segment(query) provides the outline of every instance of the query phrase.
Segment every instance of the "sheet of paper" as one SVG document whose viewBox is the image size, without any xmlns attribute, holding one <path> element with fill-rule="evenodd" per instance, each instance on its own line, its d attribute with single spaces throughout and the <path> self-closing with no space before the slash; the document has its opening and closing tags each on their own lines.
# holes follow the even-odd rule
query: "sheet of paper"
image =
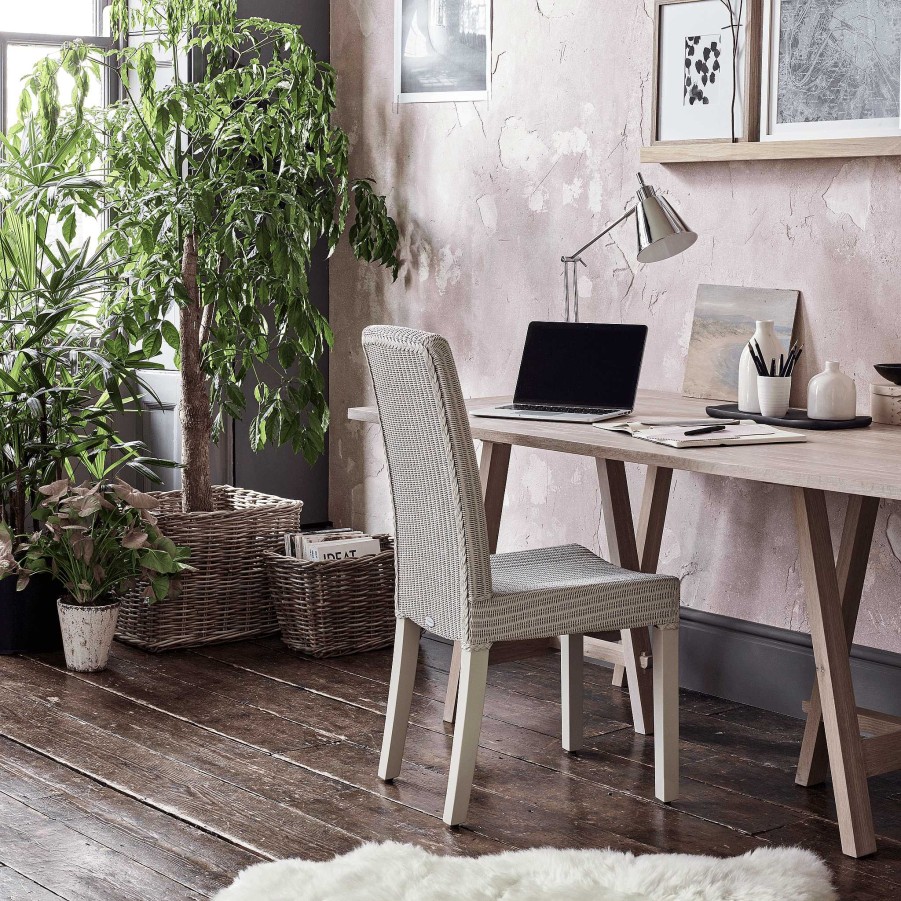
<svg viewBox="0 0 901 901">
<path fill-rule="evenodd" d="M 755 423 L 744 423 L 735 425 L 727 425 L 724 429 L 701 435 L 687 435 L 686 431 L 692 431 L 692 427 L 664 427 L 652 428 L 642 432 L 642 437 L 663 441 L 668 440 L 679 441 L 683 440 L 700 441 L 709 441 L 713 443 L 719 443 L 725 440 L 745 437 L 776 434 L 776 430 L 769 426 Z"/>
</svg>

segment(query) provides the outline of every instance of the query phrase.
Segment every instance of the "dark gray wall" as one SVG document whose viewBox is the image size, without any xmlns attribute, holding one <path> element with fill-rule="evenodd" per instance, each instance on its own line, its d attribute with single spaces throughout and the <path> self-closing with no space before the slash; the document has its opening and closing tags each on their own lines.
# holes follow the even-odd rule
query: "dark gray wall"
<svg viewBox="0 0 901 901">
<path fill-rule="evenodd" d="M 304 38 L 313 48 L 320 59 L 329 60 L 330 27 L 329 0 L 238 0 L 238 14 L 243 17 L 260 17 L 299 25 L 303 28 Z"/>
<path fill-rule="evenodd" d="M 234 483 L 239 486 L 292 498 L 304 500 L 303 523 L 324 522 L 328 517 L 328 452 L 311 468 L 301 456 L 293 454 L 290 448 L 267 449 L 255 454 L 250 449 L 246 424 L 236 423 L 234 429 Z M 242 17 L 260 17 L 300 25 L 305 38 L 322 60 L 329 59 L 329 0 L 239 0 L 238 11 Z M 310 277 L 311 300 L 318 309 L 328 316 L 329 290 L 327 261 L 322 253 L 315 262 Z M 246 392 L 251 407 L 253 386 L 247 386 Z M 328 366 L 324 360 L 323 369 L 327 380 Z"/>
</svg>

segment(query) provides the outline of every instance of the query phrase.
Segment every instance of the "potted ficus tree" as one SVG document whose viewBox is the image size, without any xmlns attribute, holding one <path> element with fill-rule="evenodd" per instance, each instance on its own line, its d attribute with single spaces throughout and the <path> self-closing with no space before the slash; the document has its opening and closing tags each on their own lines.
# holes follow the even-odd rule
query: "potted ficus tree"
<svg viewBox="0 0 901 901">
<path fill-rule="evenodd" d="M 24 588 L 32 577 L 48 573 L 63 589 L 57 603 L 66 662 L 70 670 L 89 672 L 105 668 L 118 619 L 120 593 L 141 582 L 146 600 L 152 603 L 168 597 L 172 577 L 188 569 L 188 550 L 177 546 L 160 532 L 154 513 L 160 501 L 120 481 L 92 481 L 79 486 L 66 478 L 39 488 L 43 499 L 32 514 L 41 528 L 16 552 L 12 547 L 10 532 L 0 525 L 0 569 L 7 567 L 18 575 L 19 588 Z"/>
<path fill-rule="evenodd" d="M 225 422 L 248 414 L 251 447 L 289 444 L 311 463 L 322 453 L 329 415 L 319 363 L 332 338 L 328 323 L 310 300 L 308 275 L 320 241 L 332 252 L 344 234 L 353 203 L 356 212 L 349 236 L 356 257 L 397 269 L 397 228 L 369 180 L 349 177 L 347 135 L 332 122 L 336 94 L 334 70 L 317 59 L 297 26 L 256 18 L 238 20 L 235 0 L 149 0 L 133 5 L 113 0 L 110 19 L 117 46 L 108 52 L 76 42 L 63 48 L 61 63 L 78 83 L 102 66 L 114 70 L 123 88 L 123 99 L 102 111 L 85 111 L 77 98 L 73 115 L 91 121 L 106 140 L 107 188 L 115 203 L 114 245 L 128 264 L 116 302 L 126 324 L 123 340 L 141 344 L 156 335 L 174 348 L 181 375 L 182 492 L 179 498 L 161 497 L 160 521 L 171 538 L 191 547 L 196 571 L 184 580 L 180 611 L 167 604 L 128 617 L 131 641 L 154 648 L 203 643 L 273 630 L 275 622 L 266 591 L 260 551 L 274 546 L 281 533 L 298 528 L 300 504 L 211 484 L 210 446 L 222 433 Z M 61 111 L 45 101 L 47 79 L 33 78 L 23 95 L 39 116 L 56 117 Z M 170 617 L 182 634 L 137 634 L 154 617 Z M 171 62 L 168 84 L 157 78 L 157 57 Z M 130 47 L 128 35 L 139 31 L 153 37 Z M 253 411 L 245 411 L 245 386 L 253 389 Z"/>
</svg>

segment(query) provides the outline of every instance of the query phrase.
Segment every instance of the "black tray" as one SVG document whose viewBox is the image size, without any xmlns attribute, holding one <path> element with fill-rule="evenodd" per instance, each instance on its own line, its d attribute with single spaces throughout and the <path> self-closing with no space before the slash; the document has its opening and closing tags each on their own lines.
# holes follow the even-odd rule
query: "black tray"
<svg viewBox="0 0 901 901">
<path fill-rule="evenodd" d="M 785 417 L 767 417 L 762 415 L 739 411 L 737 403 L 707 406 L 706 411 L 708 415 L 714 418 L 733 419 L 749 419 L 759 423 L 798 429 L 819 430 L 834 430 L 864 428 L 869 426 L 872 422 L 872 418 L 868 416 L 858 416 L 851 420 L 815 420 L 808 418 L 805 410 L 790 408 Z"/>
</svg>

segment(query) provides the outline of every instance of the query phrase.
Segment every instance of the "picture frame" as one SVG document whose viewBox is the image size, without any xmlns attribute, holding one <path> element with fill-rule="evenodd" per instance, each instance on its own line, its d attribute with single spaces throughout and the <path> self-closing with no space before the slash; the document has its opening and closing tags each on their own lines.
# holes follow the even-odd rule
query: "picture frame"
<svg viewBox="0 0 901 901">
<path fill-rule="evenodd" d="M 811 16 L 809 6 L 798 0 L 765 0 L 763 13 L 760 141 L 820 140 L 854 138 L 901 137 L 901 5 L 895 0 L 821 0 Z M 886 81 L 885 72 L 893 73 L 890 84 Z M 841 16 L 832 14 L 841 6 Z M 885 27 L 880 27 L 880 15 Z"/>
<path fill-rule="evenodd" d="M 697 293 L 682 388 L 683 396 L 734 402 L 738 400 L 739 361 L 746 344 L 754 334 L 757 320 L 770 320 L 774 322 L 775 333 L 788 350 L 794 333 L 800 298 L 800 290 L 700 284 Z"/>
<path fill-rule="evenodd" d="M 729 26 L 729 14 L 722 0 L 655 0 L 652 76 L 651 144 L 746 142 L 759 140 L 762 0 L 733 0 L 736 18 L 740 13 L 737 66 Z M 690 37 L 695 37 L 697 50 L 712 46 L 712 36 L 723 35 L 720 71 L 732 71 L 735 77 L 721 81 L 707 97 L 703 72 L 697 72 L 697 61 L 689 76 Z M 703 95 L 700 103 L 692 103 L 690 95 L 698 87 Z M 735 85 L 735 103 L 731 102 L 733 81 Z"/>
<path fill-rule="evenodd" d="M 395 0 L 394 11 L 395 21 L 394 76 L 395 97 L 399 104 L 429 102 L 486 101 L 490 98 L 492 27 L 492 0 Z"/>
</svg>

